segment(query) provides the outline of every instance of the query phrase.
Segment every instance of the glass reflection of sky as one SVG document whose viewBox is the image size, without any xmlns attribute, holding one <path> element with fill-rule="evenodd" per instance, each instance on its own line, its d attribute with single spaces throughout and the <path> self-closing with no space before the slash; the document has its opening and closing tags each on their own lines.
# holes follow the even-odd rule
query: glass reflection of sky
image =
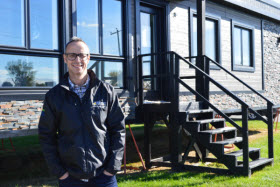
<svg viewBox="0 0 280 187">
<path fill-rule="evenodd" d="M 243 54 L 242 52 L 243 56 L 243 65 L 245 66 L 249 66 L 251 65 L 250 62 L 251 61 L 250 56 L 251 47 L 250 46 L 250 31 L 248 30 L 244 30 L 243 28 L 242 33 L 242 38 Z"/>
<path fill-rule="evenodd" d="M 32 62 L 34 72 L 35 71 L 36 71 L 35 76 L 35 82 L 39 84 L 44 84 L 42 83 L 50 82 L 54 85 L 56 85 L 57 84 L 59 80 L 58 75 L 59 75 L 58 70 L 58 58 L 40 57 L 24 56 L 14 55 L 10 55 L 0 54 L 1 61 L 0 66 L 0 75 L 1 73 L 0 80 L 0 87 L 2 86 L 3 82 L 7 81 L 13 84 L 11 77 L 9 73 L 5 67 L 6 67 L 8 62 L 12 61 L 16 62 L 19 60 L 25 61 L 28 63 Z"/>
<path fill-rule="evenodd" d="M 24 34 L 24 1 L 22 0 L 12 0 L 14 1 L 8 0 L 0 0 L 0 6 L 1 4 L 0 13 L 0 45 L 18 46 L 23 47 L 25 46 Z"/>
<path fill-rule="evenodd" d="M 234 63 L 237 65 L 242 65 L 241 52 L 242 54 L 241 49 L 242 49 L 241 46 L 241 29 L 239 28 L 234 28 Z"/>
<path fill-rule="evenodd" d="M 123 55 L 122 48 L 123 39 L 122 38 L 122 5 L 121 1 L 111 0 L 103 0 L 102 8 L 103 34 L 103 54 L 110 55 L 121 56 Z M 90 49 L 91 53 L 100 54 L 99 47 L 99 38 L 98 7 L 98 0 L 77 0 L 77 36 L 82 38 L 88 45 Z"/>
<path fill-rule="evenodd" d="M 235 27 L 234 30 L 234 63 L 237 65 L 248 66 L 252 66 L 251 63 L 250 52 L 251 54 L 251 45 L 250 47 L 251 41 L 251 34 L 249 30 L 243 28 Z"/>
<path fill-rule="evenodd" d="M 99 52 L 99 45 L 98 18 L 98 1 L 96 0 L 77 0 L 77 36 L 80 37 L 86 42 L 90 49 L 90 52 L 98 54 Z"/>
<path fill-rule="evenodd" d="M 30 41 L 31 39 L 31 46 L 32 48 L 53 49 L 58 49 L 58 26 L 57 19 L 58 21 L 57 10 L 57 0 L 30 0 L 30 18 L 31 36 Z"/>
<path fill-rule="evenodd" d="M 141 26 L 141 54 L 148 54 L 152 53 L 152 34 L 151 21 L 153 18 L 154 17 L 150 14 L 141 12 L 140 16 Z M 149 56 L 145 56 L 147 57 L 143 57 L 143 67 L 142 65 L 143 71 L 143 75 L 151 75 L 151 57 Z"/>
<path fill-rule="evenodd" d="M 104 76 L 102 77 L 110 77 L 109 73 L 110 74 L 112 72 L 117 72 L 119 73 L 117 78 L 118 82 L 118 87 L 122 87 L 123 85 L 123 64 L 122 62 L 110 61 L 100 61 L 90 60 L 89 65 L 88 63 L 88 68 L 89 70 L 92 66 L 92 70 L 95 72 L 99 79 L 101 79 L 102 65 L 100 64 L 104 63 Z M 96 72 L 98 68 L 99 70 L 100 71 Z"/>
<path fill-rule="evenodd" d="M 116 55 L 117 56 L 122 56 L 122 18 L 121 1 L 111 0 L 103 0 L 103 11 L 102 9 L 103 15 L 102 13 L 103 21 L 103 50 L 104 54 Z M 119 41 L 118 39 L 119 36 Z"/>
<path fill-rule="evenodd" d="M 206 29 L 205 34 L 205 45 L 206 55 L 212 59 L 215 60 L 217 60 L 216 55 L 216 29 L 215 22 L 217 21 L 211 20 L 206 20 L 205 25 Z M 193 17 L 193 30 L 192 35 L 193 39 L 192 48 L 192 56 L 196 56 L 197 54 L 197 17 Z"/>
</svg>

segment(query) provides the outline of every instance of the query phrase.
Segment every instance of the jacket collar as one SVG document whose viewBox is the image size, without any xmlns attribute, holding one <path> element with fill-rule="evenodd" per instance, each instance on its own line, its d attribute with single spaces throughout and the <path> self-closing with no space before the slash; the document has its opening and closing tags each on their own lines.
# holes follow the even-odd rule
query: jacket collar
<svg viewBox="0 0 280 187">
<path fill-rule="evenodd" d="M 90 78 L 89 88 L 91 88 L 96 84 L 99 82 L 98 78 L 97 78 L 95 73 L 92 70 L 88 69 L 87 71 Z M 69 76 L 69 72 L 68 72 L 64 74 L 63 79 L 60 84 L 60 86 L 69 91 L 70 91 L 70 85 L 68 80 Z"/>
</svg>

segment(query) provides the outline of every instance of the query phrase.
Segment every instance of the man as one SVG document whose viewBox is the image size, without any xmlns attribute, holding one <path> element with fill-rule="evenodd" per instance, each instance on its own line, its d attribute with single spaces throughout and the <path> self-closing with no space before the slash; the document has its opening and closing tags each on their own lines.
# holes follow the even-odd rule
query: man
<svg viewBox="0 0 280 187">
<path fill-rule="evenodd" d="M 44 155 L 51 172 L 59 178 L 59 186 L 117 186 L 115 174 L 121 168 L 121 164 L 123 153 L 125 136 L 124 129 L 124 116 L 120 107 L 117 96 L 112 86 L 104 82 L 100 81 L 92 70 L 87 70 L 87 66 L 90 60 L 89 49 L 84 41 L 74 36 L 66 46 L 65 53 L 63 56 L 69 72 L 65 74 L 63 81 L 47 92 L 45 98 L 42 112 L 39 123 L 39 137 Z"/>
</svg>

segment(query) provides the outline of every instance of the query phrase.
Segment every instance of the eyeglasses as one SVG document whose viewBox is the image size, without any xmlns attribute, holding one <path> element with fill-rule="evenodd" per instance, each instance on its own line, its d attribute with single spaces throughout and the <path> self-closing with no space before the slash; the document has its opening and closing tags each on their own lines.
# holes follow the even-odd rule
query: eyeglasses
<svg viewBox="0 0 280 187">
<path fill-rule="evenodd" d="M 77 57 L 78 55 L 80 59 L 85 60 L 88 56 L 90 54 L 84 53 L 78 53 L 80 54 L 72 53 L 65 53 L 65 54 L 67 57 L 67 59 L 72 61 L 76 59 Z"/>
</svg>

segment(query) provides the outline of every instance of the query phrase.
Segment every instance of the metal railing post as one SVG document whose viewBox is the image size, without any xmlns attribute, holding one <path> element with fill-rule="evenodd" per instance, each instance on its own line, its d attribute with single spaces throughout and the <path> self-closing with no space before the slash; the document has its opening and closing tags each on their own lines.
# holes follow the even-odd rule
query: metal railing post
<svg viewBox="0 0 280 187">
<path fill-rule="evenodd" d="M 143 76 L 142 78 L 143 74 L 143 70 L 142 67 L 143 69 L 142 62 L 142 56 L 139 56 L 139 64 L 138 62 L 139 68 L 138 66 L 139 73 L 138 78 L 139 76 L 138 81 L 139 86 L 138 84 L 139 94 L 139 105 L 142 106 L 143 104 Z"/>
<path fill-rule="evenodd" d="M 267 112 L 268 128 L 268 152 L 269 158 L 274 158 L 273 140 L 273 104 L 271 102 L 267 102 Z"/>
<path fill-rule="evenodd" d="M 174 79 L 173 77 L 174 81 L 174 85 L 175 103 L 176 110 L 178 111 L 180 110 L 179 107 L 179 99 L 180 95 L 179 84 L 178 80 L 180 76 L 180 67 L 179 58 L 176 54 L 172 54 L 175 56 L 175 68 Z"/>
<path fill-rule="evenodd" d="M 204 78 L 205 83 L 204 87 L 205 85 L 204 91 L 205 95 L 204 96 L 208 101 L 209 99 L 209 90 L 210 92 L 209 88 L 210 90 L 209 80 L 205 75 Z M 210 73 L 210 62 L 209 57 L 208 59 L 205 55 L 204 59 L 205 57 L 204 63 L 205 61 L 205 73 L 209 75 Z"/>
<path fill-rule="evenodd" d="M 242 130 L 243 146 L 243 167 L 244 175 L 250 176 L 249 163 L 249 148 L 248 131 L 248 106 L 242 105 Z"/>
<path fill-rule="evenodd" d="M 174 102 L 175 98 L 174 89 L 174 53 L 171 53 L 170 56 L 170 67 L 169 82 L 168 80 L 169 85 L 168 87 L 170 95 L 170 101 L 173 102 Z"/>
</svg>

